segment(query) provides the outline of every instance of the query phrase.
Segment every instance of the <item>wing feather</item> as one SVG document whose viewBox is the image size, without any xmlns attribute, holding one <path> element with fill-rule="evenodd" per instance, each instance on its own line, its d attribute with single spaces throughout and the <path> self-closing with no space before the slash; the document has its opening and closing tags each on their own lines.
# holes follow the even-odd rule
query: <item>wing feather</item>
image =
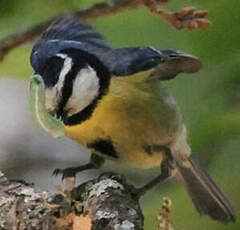
<svg viewBox="0 0 240 230">
<path fill-rule="evenodd" d="M 140 48 L 128 48 L 116 49 L 112 51 L 114 55 L 114 62 L 112 65 L 112 72 L 117 76 L 126 76 L 134 74 L 143 71 L 149 70 L 153 69 L 149 77 L 156 77 L 160 80 L 168 80 L 173 78 L 180 73 L 192 73 L 196 72 L 201 68 L 201 64 L 199 60 L 195 57 L 189 54 L 185 53 L 181 51 L 169 49 L 158 49 L 151 47 L 144 47 Z"/>
<path fill-rule="evenodd" d="M 156 77 L 161 80 L 167 80 L 173 78 L 180 73 L 192 73 L 196 72 L 200 69 L 201 65 L 200 61 L 195 57 L 180 51 L 169 49 L 158 49 L 151 47 L 144 47 L 126 48 L 112 49 L 98 32 L 97 32 L 84 22 L 72 16 L 66 16 L 54 21 L 43 34 L 40 41 L 33 48 L 31 56 L 31 63 L 36 72 L 48 57 L 49 58 L 55 55 L 64 49 L 74 48 L 85 51 L 94 55 L 106 66 L 113 75 L 118 76 L 129 76 L 147 70 L 152 70 L 149 77 Z"/>
</svg>

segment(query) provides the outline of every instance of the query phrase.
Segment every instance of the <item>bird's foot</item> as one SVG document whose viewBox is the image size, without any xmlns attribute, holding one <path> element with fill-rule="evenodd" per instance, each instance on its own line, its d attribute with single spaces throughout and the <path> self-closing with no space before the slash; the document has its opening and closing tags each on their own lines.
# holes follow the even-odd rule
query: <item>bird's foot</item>
<svg viewBox="0 0 240 230">
<path fill-rule="evenodd" d="M 63 192 L 70 191 L 74 188 L 76 180 L 76 174 L 78 171 L 77 169 L 80 167 L 70 167 L 72 168 L 60 169 L 58 168 L 53 171 L 52 175 L 55 176 L 60 176 L 61 174 L 61 178 L 63 182 L 62 188 L 61 190 L 65 191 Z"/>
<path fill-rule="evenodd" d="M 76 173 L 79 171 L 75 169 L 79 168 L 77 167 L 69 167 L 71 168 L 60 169 L 58 168 L 53 171 L 52 175 L 58 177 L 56 176 L 61 176 L 62 181 L 63 180 L 70 177 L 76 177 Z"/>
<path fill-rule="evenodd" d="M 93 169 L 94 167 L 95 166 L 91 163 L 88 163 L 88 164 L 76 167 L 72 167 L 63 169 L 56 169 L 54 170 L 52 175 L 55 176 L 59 176 L 60 174 L 63 182 L 63 190 L 66 191 L 70 191 L 74 188 L 76 180 L 76 174 L 82 171 L 89 169 Z"/>
<path fill-rule="evenodd" d="M 63 180 L 70 177 L 71 178 L 75 178 L 77 173 L 87 170 L 92 169 L 96 169 L 100 168 L 103 164 L 104 163 L 104 159 L 98 155 L 92 154 L 90 160 L 90 162 L 84 165 L 79 166 L 75 167 L 71 167 L 63 169 L 58 169 L 60 168 L 55 169 L 52 174 L 53 176 L 57 176 L 61 175 Z"/>
</svg>

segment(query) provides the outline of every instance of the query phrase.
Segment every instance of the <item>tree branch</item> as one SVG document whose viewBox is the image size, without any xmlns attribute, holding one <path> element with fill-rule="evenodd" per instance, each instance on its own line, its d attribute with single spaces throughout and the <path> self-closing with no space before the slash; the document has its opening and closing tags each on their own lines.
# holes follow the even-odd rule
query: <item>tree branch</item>
<svg viewBox="0 0 240 230">
<path fill-rule="evenodd" d="M 174 13 L 163 10 L 160 7 L 160 5 L 169 1 L 170 0 L 111 0 L 111 1 L 99 3 L 92 6 L 88 8 L 79 10 L 71 13 L 73 15 L 79 18 L 83 19 L 96 18 L 104 15 L 111 14 L 125 10 L 130 9 L 136 8 L 140 5 L 144 5 L 150 9 L 154 13 L 162 17 L 167 21 L 173 26 L 178 29 L 186 28 L 191 29 L 202 29 L 208 26 L 210 23 L 206 18 L 206 11 L 199 11 L 194 8 L 183 8 L 178 12 Z M 33 41 L 48 27 L 51 22 L 55 20 L 59 17 L 64 16 L 64 14 L 60 14 L 46 21 L 29 28 L 23 31 L 18 32 L 8 36 L 0 40 L 0 61 L 3 61 L 4 57 L 13 49 L 19 46 Z"/>
<path fill-rule="evenodd" d="M 134 188 L 126 183 L 125 179 L 120 175 L 109 173 L 105 173 L 98 178 L 84 183 L 70 191 L 53 195 L 43 191 L 39 192 L 34 189 L 32 184 L 28 184 L 22 181 L 10 181 L 5 178 L 0 180 L 0 229 L 5 230 L 10 230 L 15 229 L 20 230 L 27 229 L 50 230 L 75 230 L 79 229 L 90 230 L 120 230 L 124 229 L 133 230 L 143 230 L 143 216 L 137 199 L 133 192 Z"/>
<path fill-rule="evenodd" d="M 46 21 L 29 28 L 24 31 L 21 31 L 14 34 L 8 36 L 0 40 L 0 60 L 1 62 L 4 58 L 8 53 L 8 52 L 17 47 L 26 43 L 34 41 L 52 22 L 58 18 L 64 16 L 64 14 L 60 14 Z M 95 18 L 108 14 L 112 14 L 119 11 L 129 9 L 136 7 L 139 3 L 138 1 L 132 0 L 111 0 L 113 1 L 99 3 L 92 6 L 88 8 L 79 10 L 71 13 L 73 15 L 79 18 L 84 19 Z"/>
</svg>

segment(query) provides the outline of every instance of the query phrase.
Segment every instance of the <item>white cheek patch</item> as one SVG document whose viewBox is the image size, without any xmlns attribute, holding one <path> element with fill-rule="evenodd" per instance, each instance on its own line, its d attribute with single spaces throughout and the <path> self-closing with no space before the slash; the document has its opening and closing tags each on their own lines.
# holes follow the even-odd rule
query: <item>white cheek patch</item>
<svg viewBox="0 0 240 230">
<path fill-rule="evenodd" d="M 99 84 L 99 79 L 96 72 L 92 67 L 88 66 L 83 69 L 81 69 L 77 75 L 73 84 L 73 89 L 72 94 L 67 103 L 66 108 L 68 111 L 68 115 L 70 116 L 82 110 L 90 104 L 91 104 L 94 99 L 98 96 L 100 87 Z"/>
<path fill-rule="evenodd" d="M 46 102 L 45 102 L 47 110 L 50 111 L 55 111 L 61 98 L 62 90 L 63 86 L 66 76 L 70 71 L 72 67 L 73 64 L 72 59 L 65 54 L 58 54 L 55 56 L 62 57 L 60 58 L 64 59 L 64 63 L 60 73 L 59 76 L 58 81 L 54 87 L 46 89 Z"/>
</svg>

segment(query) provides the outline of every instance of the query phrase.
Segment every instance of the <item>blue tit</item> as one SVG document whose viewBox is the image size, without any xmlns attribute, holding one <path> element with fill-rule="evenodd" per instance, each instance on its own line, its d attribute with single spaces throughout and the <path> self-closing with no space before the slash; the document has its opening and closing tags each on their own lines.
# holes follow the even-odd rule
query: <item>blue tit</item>
<svg viewBox="0 0 240 230">
<path fill-rule="evenodd" d="M 43 34 L 40 40 L 34 45 L 31 56 L 31 63 L 36 75 L 40 75 L 44 83 L 45 104 L 46 112 L 62 120 L 65 135 L 74 140 L 91 151 L 92 155 L 88 164 L 73 168 L 57 169 L 54 174 L 62 173 L 64 178 L 83 170 L 98 168 L 103 164 L 105 159 L 112 160 L 131 167 L 144 169 L 157 167 L 161 167 L 161 175 L 156 178 L 138 190 L 139 194 L 143 194 L 157 183 L 175 175 L 183 182 L 195 206 L 199 213 L 208 215 L 214 219 L 225 222 L 235 221 L 235 213 L 231 204 L 209 175 L 191 159 L 191 149 L 187 141 L 187 135 L 180 111 L 174 99 L 168 92 L 164 86 L 164 81 L 172 79 L 180 73 L 194 73 L 200 69 L 201 64 L 196 57 L 177 50 L 148 47 L 122 48 L 114 49 L 103 39 L 101 35 L 85 23 L 71 16 L 66 16 L 54 22 Z"/>
</svg>

